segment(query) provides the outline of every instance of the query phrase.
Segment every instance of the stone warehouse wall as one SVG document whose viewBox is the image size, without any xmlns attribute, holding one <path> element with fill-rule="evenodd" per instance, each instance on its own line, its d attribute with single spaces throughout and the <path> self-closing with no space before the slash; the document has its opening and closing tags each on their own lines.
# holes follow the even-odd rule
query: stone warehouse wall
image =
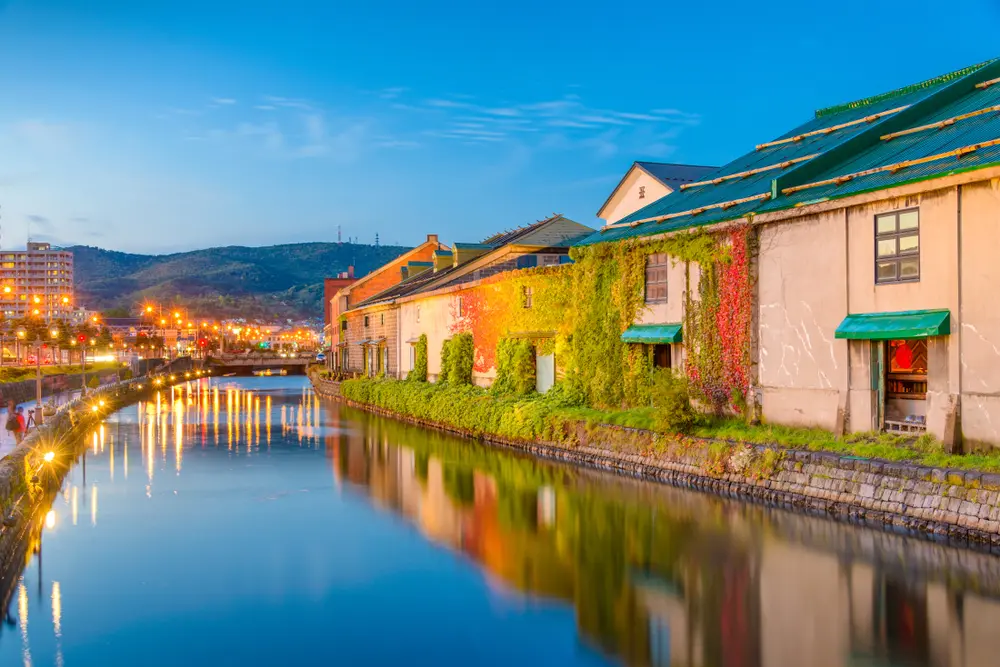
<svg viewBox="0 0 1000 667">
<path fill-rule="evenodd" d="M 545 457 L 602 468 L 749 501 L 761 502 L 862 525 L 899 530 L 918 536 L 945 537 L 959 545 L 976 545 L 1000 552 L 1000 474 L 958 471 L 816 452 L 664 436 L 647 431 L 605 425 L 594 427 L 579 424 L 575 433 L 567 433 L 564 442 L 530 442 L 465 431 L 446 424 L 426 421 L 341 398 L 348 405 L 430 428 L 448 431 Z M 339 396 L 339 388 L 317 385 L 317 392 L 325 396 Z"/>
</svg>

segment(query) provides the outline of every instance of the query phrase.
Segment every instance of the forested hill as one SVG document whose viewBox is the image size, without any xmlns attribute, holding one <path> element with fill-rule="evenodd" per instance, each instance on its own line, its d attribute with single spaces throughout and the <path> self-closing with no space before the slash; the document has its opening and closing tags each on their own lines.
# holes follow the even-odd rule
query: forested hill
<svg viewBox="0 0 1000 667">
<path fill-rule="evenodd" d="M 145 301 L 185 305 L 198 315 L 236 316 L 268 318 L 305 318 L 322 316 L 323 278 L 331 277 L 353 265 L 357 276 L 363 275 L 407 251 L 406 247 L 327 243 L 304 243 L 259 247 L 228 246 L 166 255 L 147 255 L 118 252 L 87 246 L 71 246 L 74 257 L 77 303 L 92 309 L 131 308 Z"/>
</svg>

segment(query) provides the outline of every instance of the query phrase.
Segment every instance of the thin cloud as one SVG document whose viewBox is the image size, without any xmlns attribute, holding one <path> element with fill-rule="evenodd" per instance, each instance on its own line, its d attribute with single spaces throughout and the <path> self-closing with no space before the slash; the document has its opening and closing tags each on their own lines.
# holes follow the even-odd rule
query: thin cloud
<svg viewBox="0 0 1000 667">
<path fill-rule="evenodd" d="M 264 95 L 262 99 L 269 104 L 278 107 L 289 108 L 310 111 L 315 109 L 315 105 L 308 100 L 300 98 L 293 98 L 269 95 Z"/>
<path fill-rule="evenodd" d="M 604 124 L 611 125 L 629 125 L 630 123 L 621 119 L 602 115 L 582 115 L 578 117 L 579 121 L 586 123 Z"/>
<path fill-rule="evenodd" d="M 272 105 L 256 105 L 255 104 L 254 109 L 258 110 L 267 111 L 272 111 L 276 109 L 276 107 Z"/>
<path fill-rule="evenodd" d="M 474 108 L 474 105 L 468 103 L 445 99 L 429 99 L 424 103 L 429 106 L 439 108 L 452 108 L 459 109 Z"/>
<path fill-rule="evenodd" d="M 388 87 L 378 92 L 378 96 L 382 99 L 389 100 L 397 98 L 410 90 L 406 87 L 396 86 L 398 87 Z"/>
<path fill-rule="evenodd" d="M 376 141 L 375 145 L 376 147 L 390 149 L 413 149 L 418 148 L 422 145 L 418 142 L 410 140 L 390 139 L 384 139 Z"/>
<path fill-rule="evenodd" d="M 222 98 L 216 97 L 211 100 L 213 104 L 220 105 L 233 105 L 237 104 L 237 100 L 230 98 Z"/>
<path fill-rule="evenodd" d="M 557 127 L 581 129 L 592 129 L 598 127 L 591 123 L 586 123 L 575 120 L 565 119 L 552 119 L 546 121 L 545 124 L 550 127 Z"/>
<path fill-rule="evenodd" d="M 660 122 L 666 120 L 665 118 L 649 114 L 642 113 L 620 112 L 611 112 L 611 114 L 619 118 L 638 121 Z"/>
</svg>

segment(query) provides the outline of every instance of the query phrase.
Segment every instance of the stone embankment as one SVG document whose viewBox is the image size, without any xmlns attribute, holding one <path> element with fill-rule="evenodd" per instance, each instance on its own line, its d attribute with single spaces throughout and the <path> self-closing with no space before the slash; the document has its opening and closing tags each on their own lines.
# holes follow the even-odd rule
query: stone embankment
<svg viewBox="0 0 1000 667">
<path fill-rule="evenodd" d="M 481 433 L 470 433 L 447 424 L 422 420 L 340 397 L 339 383 L 312 378 L 314 388 L 321 396 L 334 397 L 353 407 L 427 427 L 472 437 L 497 445 L 532 453 L 539 456 L 601 468 L 748 501 L 761 502 L 857 524 L 879 527 L 933 539 L 946 539 L 957 545 L 986 547 L 1000 554 L 1000 474 L 944 469 L 828 453 L 702 440 L 695 438 L 670 439 L 653 432 L 614 426 L 585 427 L 582 423 L 568 443 L 525 441 Z"/>
</svg>

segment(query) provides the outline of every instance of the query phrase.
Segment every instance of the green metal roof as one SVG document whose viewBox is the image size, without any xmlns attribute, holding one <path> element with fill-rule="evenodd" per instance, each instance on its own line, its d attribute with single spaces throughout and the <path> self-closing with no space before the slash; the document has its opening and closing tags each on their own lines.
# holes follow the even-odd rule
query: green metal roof
<svg viewBox="0 0 1000 667">
<path fill-rule="evenodd" d="M 621 339 L 623 343 L 657 344 L 680 343 L 682 339 L 682 324 L 658 324 L 656 325 L 634 325 L 630 327 L 622 334 Z"/>
<path fill-rule="evenodd" d="M 774 140 L 801 139 L 758 148 L 704 177 L 706 181 L 765 167 L 786 166 L 720 182 L 676 190 L 619 221 L 622 225 L 591 234 L 576 245 L 587 245 L 663 233 L 745 218 L 749 214 L 782 210 L 809 203 L 853 195 L 1000 163 L 1000 146 L 985 147 L 958 158 L 939 159 L 897 170 L 855 177 L 843 183 L 811 187 L 785 195 L 780 191 L 784 188 L 805 185 L 912 160 L 925 158 L 1000 137 L 1000 113 L 990 112 L 955 122 L 943 128 L 918 132 L 883 141 L 881 135 L 930 124 L 1000 104 L 1000 84 L 981 89 L 975 84 L 1000 76 L 1000 60 L 993 60 L 892 92 L 817 112 L 817 116 Z M 692 214 L 694 210 L 766 194 L 772 196 L 721 208 L 711 208 Z M 666 221 L 641 223 L 637 221 L 680 213 Z M 907 108 L 866 122 L 856 122 L 903 107 Z M 820 133 L 802 138 L 811 131 Z M 813 155 L 810 159 L 787 164 Z"/>
<path fill-rule="evenodd" d="M 836 329 L 835 337 L 839 339 L 868 340 L 888 340 L 950 335 L 950 312 L 946 309 L 941 310 L 922 310 L 848 315 Z"/>
</svg>

